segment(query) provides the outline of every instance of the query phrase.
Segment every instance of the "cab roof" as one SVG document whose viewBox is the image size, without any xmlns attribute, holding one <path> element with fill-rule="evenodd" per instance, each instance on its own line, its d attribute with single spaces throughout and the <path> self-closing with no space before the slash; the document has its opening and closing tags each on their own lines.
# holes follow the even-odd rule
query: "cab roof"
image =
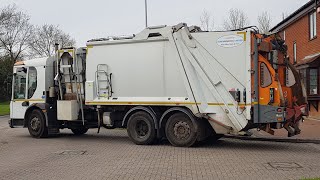
<svg viewBox="0 0 320 180">
<path fill-rule="evenodd" d="M 46 66 L 47 64 L 48 57 L 43 57 L 45 58 L 37 58 L 29 60 L 16 62 L 14 65 L 15 66 L 24 66 L 22 65 L 27 66 Z"/>
</svg>

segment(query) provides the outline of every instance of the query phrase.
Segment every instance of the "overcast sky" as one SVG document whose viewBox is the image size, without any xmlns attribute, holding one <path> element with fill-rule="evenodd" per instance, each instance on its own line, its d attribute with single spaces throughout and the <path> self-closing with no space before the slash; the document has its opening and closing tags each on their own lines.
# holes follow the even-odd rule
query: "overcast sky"
<svg viewBox="0 0 320 180">
<path fill-rule="evenodd" d="M 14 3 L 22 10 L 31 16 L 31 22 L 36 25 L 49 24 L 59 25 L 60 28 L 75 38 L 77 42 L 77 46 L 84 46 L 86 41 L 90 39 L 115 35 L 128 35 L 135 34 L 142 30 L 145 26 L 144 11 L 144 0 L 50 0 L 0 0 L 0 6 L 3 6 Z M 205 8 L 215 19 L 215 29 L 220 29 L 226 16 L 230 8 L 238 8 L 244 11 L 250 19 L 250 25 L 257 25 L 257 16 L 263 11 L 269 11 L 274 25 L 281 21 L 283 12 L 289 14 L 305 4 L 309 0 L 148 0 L 149 18 L 149 25 L 174 25 L 181 22 L 185 22 L 189 25 L 200 25 L 200 16 Z"/>
</svg>

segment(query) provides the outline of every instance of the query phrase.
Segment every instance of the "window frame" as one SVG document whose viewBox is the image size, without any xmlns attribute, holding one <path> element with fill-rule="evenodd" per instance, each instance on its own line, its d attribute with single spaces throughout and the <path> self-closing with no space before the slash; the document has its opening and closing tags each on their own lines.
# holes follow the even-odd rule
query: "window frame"
<svg viewBox="0 0 320 180">
<path fill-rule="evenodd" d="M 293 64 L 296 64 L 297 62 L 297 44 L 295 40 L 293 43 Z"/>
<path fill-rule="evenodd" d="M 309 40 L 313 40 L 313 39 L 317 38 L 317 15 L 316 11 L 313 11 L 309 13 Z"/>
<path fill-rule="evenodd" d="M 27 99 L 31 99 L 34 95 L 37 89 L 38 85 L 38 72 L 36 67 L 30 66 L 32 67 L 28 67 L 27 77 L 28 75 L 27 81 L 28 79 L 27 86 Z M 30 71 L 33 70 L 35 71 L 35 87 L 33 92 L 31 96 L 31 98 L 29 92 L 31 87 L 33 86 L 31 85 L 30 84 Z"/>
<path fill-rule="evenodd" d="M 307 93 L 307 96 L 310 97 L 320 97 L 320 77 L 319 79 L 320 75 L 320 68 L 310 67 L 308 68 L 307 68 L 299 70 L 299 73 L 303 83 L 304 83 Z M 310 91 L 310 70 L 312 69 L 316 69 L 317 71 L 317 94 L 311 94 Z M 302 74 L 305 73 L 304 75 Z M 306 75 L 305 77 L 303 76 Z"/>
<path fill-rule="evenodd" d="M 27 67 L 15 67 L 17 72 L 20 69 L 25 68 L 27 72 L 25 73 L 24 82 L 25 80 L 24 87 L 24 97 L 22 98 L 17 97 L 16 95 L 16 91 L 17 87 L 16 85 L 17 77 L 16 79 L 17 73 L 14 74 L 12 89 L 12 98 L 13 100 L 18 99 L 26 99 L 27 95 L 28 75 L 29 68 Z M 21 89 L 21 86 L 20 87 Z"/>
<path fill-rule="evenodd" d="M 308 68 L 307 71 L 307 92 L 308 96 L 319 96 L 319 68 Z M 317 90 L 316 94 L 311 94 L 310 91 L 310 79 L 311 81 L 310 74 L 310 70 L 313 69 L 318 70 L 316 71 L 317 73 L 317 81 L 316 79 L 317 85 Z"/>
<path fill-rule="evenodd" d="M 299 74 L 303 84 L 305 87 L 306 89 L 308 87 L 307 82 L 308 82 L 307 73 L 308 75 L 307 70 L 309 69 L 306 68 L 304 69 L 299 70 Z"/>
</svg>

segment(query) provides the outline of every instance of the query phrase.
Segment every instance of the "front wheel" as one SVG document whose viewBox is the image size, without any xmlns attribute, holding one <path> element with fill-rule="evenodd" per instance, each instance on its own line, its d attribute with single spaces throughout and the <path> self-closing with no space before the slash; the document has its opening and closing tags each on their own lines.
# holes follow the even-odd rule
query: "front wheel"
<svg viewBox="0 0 320 180">
<path fill-rule="evenodd" d="M 37 109 L 36 109 L 32 111 L 32 112 L 28 117 L 28 125 L 27 125 L 29 132 L 32 137 L 39 138 L 43 138 L 48 136 L 48 129 L 46 126 L 45 117 L 41 110 Z"/>
<path fill-rule="evenodd" d="M 184 113 L 176 113 L 171 116 L 168 120 L 166 124 L 165 130 L 166 136 L 168 140 L 172 145 L 180 147 L 189 147 L 195 144 L 195 143 L 197 139 L 197 134 L 195 126 L 189 116 Z"/>
</svg>

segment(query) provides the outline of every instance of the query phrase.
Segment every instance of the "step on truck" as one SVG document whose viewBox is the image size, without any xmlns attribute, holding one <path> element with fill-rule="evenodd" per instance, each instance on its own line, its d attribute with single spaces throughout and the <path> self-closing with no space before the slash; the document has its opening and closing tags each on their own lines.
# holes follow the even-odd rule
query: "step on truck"
<svg viewBox="0 0 320 180">
<path fill-rule="evenodd" d="M 82 48 L 58 48 L 54 57 L 42 58 L 18 62 L 14 65 L 13 86 L 9 127 L 24 127 L 28 129 L 31 136 L 37 138 L 58 134 L 60 129 L 68 128 L 76 135 L 84 134 L 91 128 L 98 128 L 99 133 L 101 126 L 108 129 L 119 128 L 126 128 L 130 139 L 136 144 L 143 145 L 152 144 L 155 140 L 165 138 L 174 146 L 192 146 L 195 142 L 210 139 L 217 139 L 226 134 L 236 134 L 257 128 L 273 134 L 273 129 L 286 128 L 290 137 L 300 133 L 299 124 L 308 113 L 305 89 L 294 66 L 290 62 L 285 43 L 277 34 L 269 35 L 263 35 L 251 28 L 222 32 L 205 32 L 195 26 L 188 27 L 185 23 L 174 26 L 166 26 L 148 27 L 141 32 L 132 36 L 111 37 L 91 40 Z"/>
</svg>

